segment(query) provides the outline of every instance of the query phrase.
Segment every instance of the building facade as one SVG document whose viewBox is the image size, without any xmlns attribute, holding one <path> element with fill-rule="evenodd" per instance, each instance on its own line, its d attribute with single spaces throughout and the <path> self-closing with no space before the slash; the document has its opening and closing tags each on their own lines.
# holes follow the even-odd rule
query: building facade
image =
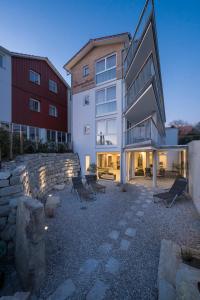
<svg viewBox="0 0 200 300">
<path fill-rule="evenodd" d="M 11 127 L 14 132 L 18 132 L 22 131 L 24 137 L 33 141 L 64 143 L 70 138 L 69 127 L 68 97 L 70 96 L 70 88 L 63 78 L 53 65 L 48 58 L 30 55 L 15 53 L 7 51 L 7 66 L 6 70 L 9 75 L 3 74 L 4 82 L 6 79 L 8 88 L 6 89 L 10 91 L 9 97 L 3 90 L 3 96 L 0 97 L 2 103 L 0 115 L 0 121 L 6 123 L 4 122 L 12 123 Z M 9 117 L 5 119 L 4 115 Z M 8 83 L 8 77 L 10 78 Z"/>
<path fill-rule="evenodd" d="M 11 65 L 11 56 L 9 51 L 4 48 L 0 46 L 0 120 L 6 122 L 11 122 L 11 109 L 12 105 L 11 90 L 12 72 Z"/>
<path fill-rule="evenodd" d="M 98 174 L 100 178 L 112 178 L 118 180 L 120 179 L 120 165 L 122 146 L 122 116 L 123 78 L 122 61 L 124 48 L 128 46 L 129 42 L 129 33 L 125 33 L 116 35 L 104 37 L 90 40 L 71 60 L 66 63 L 65 68 L 72 76 L 72 125 L 73 147 L 75 152 L 78 152 L 81 164 L 82 174 L 86 174 L 88 168 L 91 163 L 97 164 L 98 168 Z"/>
</svg>

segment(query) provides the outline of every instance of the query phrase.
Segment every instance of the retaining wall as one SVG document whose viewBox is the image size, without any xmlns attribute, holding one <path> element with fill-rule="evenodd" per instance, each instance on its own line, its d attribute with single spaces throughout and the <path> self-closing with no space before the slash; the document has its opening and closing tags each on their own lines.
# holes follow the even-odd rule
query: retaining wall
<svg viewBox="0 0 200 300">
<path fill-rule="evenodd" d="M 20 197 L 25 195 L 42 200 L 50 190 L 52 190 L 55 185 L 65 183 L 73 176 L 77 176 L 80 171 L 79 159 L 77 155 L 72 153 L 58 154 L 51 153 L 53 154 L 29 154 L 17 157 L 15 161 L 6 164 L 0 174 L 0 258 L 5 256 L 5 252 L 8 258 L 13 258 L 15 250 L 16 224 L 16 217 L 18 202 L 20 201 Z"/>
</svg>

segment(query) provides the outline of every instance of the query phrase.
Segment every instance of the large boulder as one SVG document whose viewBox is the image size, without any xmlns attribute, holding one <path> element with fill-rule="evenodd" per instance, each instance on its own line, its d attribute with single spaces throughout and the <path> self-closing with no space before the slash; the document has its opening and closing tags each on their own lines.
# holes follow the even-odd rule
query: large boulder
<svg viewBox="0 0 200 300">
<path fill-rule="evenodd" d="M 45 255 L 44 222 L 44 208 L 42 204 L 37 200 L 30 197 L 21 197 L 18 202 L 17 218 L 16 229 L 16 248 L 15 252 L 16 264 L 17 270 L 24 290 L 33 290 L 37 291 L 44 279 L 45 275 Z"/>
</svg>

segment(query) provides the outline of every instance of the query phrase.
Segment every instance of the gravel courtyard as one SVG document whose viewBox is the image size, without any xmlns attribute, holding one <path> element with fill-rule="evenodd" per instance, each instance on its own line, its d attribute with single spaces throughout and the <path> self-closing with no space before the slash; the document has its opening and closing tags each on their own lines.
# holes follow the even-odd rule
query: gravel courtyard
<svg viewBox="0 0 200 300">
<path fill-rule="evenodd" d="M 153 190 L 149 187 L 143 187 L 136 183 L 127 186 L 127 192 L 123 192 L 112 182 L 102 182 L 107 186 L 105 194 L 99 194 L 95 202 L 79 202 L 74 193 L 70 193 L 70 186 L 66 187 L 62 192 L 52 192 L 59 195 L 61 199 L 61 206 L 57 208 L 56 217 L 52 219 L 46 219 L 47 230 L 46 235 L 47 277 L 38 296 L 42 299 L 60 300 L 69 299 L 130 299 L 157 299 L 157 273 L 161 239 L 170 239 L 178 243 L 196 247 L 200 245 L 199 241 L 200 219 L 193 205 L 192 201 L 184 199 L 179 200 L 172 208 L 167 208 L 161 203 L 153 203 Z"/>
</svg>

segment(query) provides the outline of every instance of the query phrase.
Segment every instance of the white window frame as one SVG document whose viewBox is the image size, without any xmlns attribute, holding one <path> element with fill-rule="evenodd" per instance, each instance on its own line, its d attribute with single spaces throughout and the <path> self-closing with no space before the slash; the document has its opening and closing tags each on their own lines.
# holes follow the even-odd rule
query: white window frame
<svg viewBox="0 0 200 300">
<path fill-rule="evenodd" d="M 114 85 L 107 86 L 103 88 L 96 90 L 95 95 L 95 105 L 96 109 L 95 114 L 96 112 L 96 117 L 104 116 L 112 114 L 115 114 L 117 111 L 117 88 L 116 84 L 112 84 Z M 100 105 L 110 103 L 112 102 L 116 102 L 116 110 L 111 112 L 104 113 L 97 115 L 97 106 Z M 116 91 L 116 95 L 115 99 L 109 100 L 107 102 L 106 98 L 107 100 L 107 89 L 112 88 L 110 87 L 115 87 Z M 97 104 L 96 101 L 96 94 L 100 91 L 101 91 L 104 90 L 105 101 Z"/>
<path fill-rule="evenodd" d="M 89 71 L 89 67 L 90 66 L 86 65 L 82 67 L 82 73 L 83 77 L 87 77 L 88 76 L 90 72 Z M 87 73 L 86 71 L 87 69 Z"/>
<path fill-rule="evenodd" d="M 104 84 L 111 81 L 116 80 L 116 77 L 103 82 L 97 83 L 96 76 L 97 78 L 97 75 L 101 74 L 107 71 L 111 70 L 115 68 L 117 68 L 117 53 L 115 52 L 113 53 L 108 55 L 108 56 L 98 59 L 95 63 L 95 79 L 96 85 L 99 85 Z M 106 62 L 109 57 L 113 56 L 115 55 L 116 57 L 116 65 L 114 67 L 108 68 L 106 66 Z M 102 61 L 103 59 L 105 62 L 105 70 L 98 72 L 96 70 L 96 66 L 98 62 Z"/>
<path fill-rule="evenodd" d="M 41 112 L 41 108 L 40 101 L 36 99 L 32 98 L 29 98 L 29 109 L 34 112 Z M 30 101 L 37 103 L 38 103 L 38 110 L 32 109 L 30 103 L 32 102 Z"/>
<path fill-rule="evenodd" d="M 56 106 L 54 105 L 49 105 L 49 116 L 56 117 L 58 117 L 58 111 Z M 55 114 L 50 112 L 53 112 L 54 110 Z"/>
<path fill-rule="evenodd" d="M 49 91 L 53 92 L 54 93 L 58 93 L 58 87 L 57 82 L 53 81 L 55 80 L 49 79 Z"/>
<path fill-rule="evenodd" d="M 116 133 L 108 133 L 108 121 L 115 120 L 115 121 L 117 125 L 117 118 L 106 118 L 104 119 L 97 119 L 96 122 L 96 146 L 99 147 L 116 147 L 118 142 L 118 138 L 117 131 L 116 129 Z M 106 131 L 104 135 L 103 133 L 104 138 L 106 136 L 115 136 L 116 138 L 116 144 L 98 144 L 97 142 L 97 138 L 99 135 L 97 132 L 97 123 L 100 122 L 104 122 L 102 121 L 106 122 Z"/>
<path fill-rule="evenodd" d="M 36 84 L 39 85 L 40 85 L 41 80 L 41 76 L 38 72 L 34 71 L 31 69 L 29 71 L 29 81 L 31 81 L 31 82 Z M 35 80 L 32 80 L 31 78 L 31 74 L 32 74 Z M 38 80 L 35 79 L 38 78 Z"/>
<path fill-rule="evenodd" d="M 90 103 L 89 95 L 85 95 L 83 99 L 83 106 L 88 106 Z M 88 103 L 85 102 L 89 101 L 88 102 Z"/>
</svg>

